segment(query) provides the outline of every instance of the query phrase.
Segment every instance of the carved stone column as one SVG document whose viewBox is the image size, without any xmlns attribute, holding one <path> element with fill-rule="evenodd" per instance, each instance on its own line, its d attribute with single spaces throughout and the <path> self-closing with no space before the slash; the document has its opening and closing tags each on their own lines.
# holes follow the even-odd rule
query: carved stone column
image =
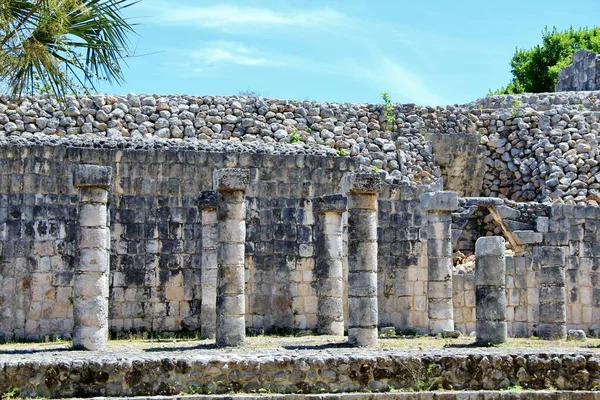
<svg viewBox="0 0 600 400">
<path fill-rule="evenodd" d="M 317 333 L 343 336 L 344 332 L 343 299 L 343 271 L 342 267 L 343 249 L 343 220 L 342 215 L 347 209 L 347 198 L 339 194 L 316 198 L 317 230 L 315 275 L 316 279 L 316 290 L 318 298 L 317 319 Z"/>
<path fill-rule="evenodd" d="M 350 344 L 358 346 L 376 346 L 378 342 L 377 255 L 377 224 L 378 194 L 381 190 L 382 182 L 379 174 L 369 173 L 356 173 L 349 176 L 348 215 L 348 303 L 349 310 L 348 339 Z"/>
<path fill-rule="evenodd" d="M 201 338 L 206 339 L 214 339 L 216 330 L 216 311 L 218 255 L 217 193 L 214 191 L 202 191 L 199 200 L 199 205 L 202 215 L 202 243 L 201 266 Z"/>
<path fill-rule="evenodd" d="M 216 343 L 219 347 L 243 345 L 245 340 L 245 242 L 246 231 L 245 218 L 246 214 L 245 199 L 245 191 L 248 184 L 248 171 L 244 169 L 222 169 L 214 172 L 214 185 L 218 195 L 217 211 L 219 248 L 218 246 L 218 254 L 217 293 L 216 304 Z"/>
<path fill-rule="evenodd" d="M 475 248 L 476 260 L 475 276 L 476 284 L 476 328 L 477 342 L 481 344 L 500 344 L 507 342 L 507 331 L 506 312 L 507 304 L 505 280 L 506 271 L 505 250 L 505 240 L 501 237 L 482 237 L 477 240 Z"/>
<path fill-rule="evenodd" d="M 426 212 L 428 217 L 427 232 L 428 278 L 427 292 L 429 327 L 430 334 L 441 333 L 445 330 L 454 330 L 453 302 L 452 295 L 453 288 L 452 283 L 452 248 L 451 235 L 452 211 L 458 208 L 458 197 L 456 192 L 431 192 L 420 195 L 421 208 Z"/>
<path fill-rule="evenodd" d="M 110 185 L 112 172 L 111 167 L 91 165 L 80 165 L 75 167 L 74 176 L 74 186 L 78 188 L 80 196 L 79 205 L 79 257 L 75 270 L 73 289 L 73 311 L 74 325 L 72 339 L 74 348 L 85 350 L 101 350 L 105 348 L 108 338 L 109 259 L 110 235 L 107 205 L 108 201 L 108 189 Z"/>
</svg>

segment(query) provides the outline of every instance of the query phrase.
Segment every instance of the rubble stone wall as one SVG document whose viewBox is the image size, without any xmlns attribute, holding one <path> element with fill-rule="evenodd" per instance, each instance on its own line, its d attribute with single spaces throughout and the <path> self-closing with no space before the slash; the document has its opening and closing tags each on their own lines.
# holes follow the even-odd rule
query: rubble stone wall
<svg viewBox="0 0 600 400">
<path fill-rule="evenodd" d="M 371 397 L 371 392 L 389 392 L 397 390 L 449 390 L 428 394 L 428 398 L 453 399 L 453 391 L 470 390 L 507 390 L 519 386 L 521 390 L 546 390 L 555 395 L 557 390 L 596 390 L 600 377 L 600 360 L 596 353 L 584 350 L 569 352 L 557 350 L 542 352 L 529 349 L 487 351 L 452 349 L 445 351 L 408 352 L 391 349 L 361 352 L 338 348 L 334 352 L 325 350 L 318 354 L 300 351 L 280 354 L 254 354 L 246 349 L 243 353 L 216 354 L 214 349 L 202 354 L 182 354 L 160 353 L 138 355 L 95 354 L 91 357 L 71 352 L 68 356 L 56 354 L 51 357 L 14 355 L 0 363 L 0 391 L 5 392 L 17 390 L 20 397 L 79 398 L 105 396 L 128 396 L 175 395 L 181 393 L 238 395 L 242 393 L 291 393 L 316 394 L 358 392 Z M 576 392 L 566 397 L 536 397 L 525 391 L 526 398 L 578 398 Z M 471 397 L 463 393 L 455 398 L 479 399 L 486 398 L 483 392 Z M 580 398 L 595 399 L 591 392 Z M 517 398 L 516 394 L 506 391 L 508 398 Z"/>
<path fill-rule="evenodd" d="M 411 181 L 429 183 L 440 175 L 434 161 L 437 156 L 447 182 L 446 189 L 464 193 L 466 181 L 471 194 L 512 199 L 516 201 L 532 201 L 561 200 L 571 204 L 597 204 L 600 199 L 600 155 L 597 150 L 600 113 L 599 92 L 562 92 L 507 96 L 490 96 L 464 105 L 444 106 L 419 106 L 412 104 L 397 104 L 395 110 L 396 124 L 388 127 L 381 105 L 314 102 L 249 97 L 128 95 L 124 96 L 95 95 L 69 99 L 65 105 L 59 105 L 54 99 L 32 96 L 17 101 L 0 96 L 0 136 L 62 136 L 142 139 L 167 138 L 185 141 L 217 141 L 252 142 L 262 145 L 278 142 L 289 143 L 296 142 L 313 143 L 351 157 L 364 166 L 382 168 L 388 182 Z M 456 145 L 436 151 L 436 142 L 428 134 L 436 135 L 455 134 Z M 457 165 L 464 165 L 462 172 L 448 168 L 447 160 Z M 484 162 L 483 174 L 474 166 Z M 472 193 L 480 184 L 481 193 Z M 482 149 L 471 144 L 478 141 Z"/>
</svg>

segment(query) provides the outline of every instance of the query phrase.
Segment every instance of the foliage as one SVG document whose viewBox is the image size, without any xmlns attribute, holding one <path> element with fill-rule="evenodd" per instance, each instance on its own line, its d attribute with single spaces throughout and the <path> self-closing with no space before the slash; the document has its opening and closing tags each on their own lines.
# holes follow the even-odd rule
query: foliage
<svg viewBox="0 0 600 400">
<path fill-rule="evenodd" d="M 294 129 L 289 136 L 289 142 L 292 143 L 299 143 L 301 139 L 298 131 L 295 127 Z"/>
<path fill-rule="evenodd" d="M 132 33 L 134 29 L 121 14 L 122 10 L 134 4 L 133 0 L 1 0 L 0 5 L 0 82 L 4 83 L 11 95 L 20 95 L 24 92 L 47 91 L 61 97 L 68 93 L 78 92 L 82 88 L 94 88 L 94 81 L 105 80 L 111 83 L 123 83 L 123 76 L 120 64 L 127 54 L 128 45 L 127 34 Z"/>
<path fill-rule="evenodd" d="M 0 398 L 3 400 L 8 399 L 12 399 L 16 397 L 18 397 L 20 391 L 18 388 L 14 388 L 2 394 Z"/>
<path fill-rule="evenodd" d="M 344 157 L 348 156 L 348 154 L 343 148 L 339 148 L 337 151 L 338 156 Z"/>
<path fill-rule="evenodd" d="M 518 108 L 522 103 L 523 102 L 519 99 L 514 99 L 511 110 L 511 118 L 515 118 L 517 114 L 517 110 Z"/>
<path fill-rule="evenodd" d="M 396 117 L 395 116 L 395 108 L 388 93 L 384 91 L 381 95 L 384 102 L 382 106 L 386 123 L 389 130 L 394 130 L 395 128 Z"/>
<path fill-rule="evenodd" d="M 523 49 L 517 48 L 510 62 L 513 78 L 506 86 L 494 91 L 490 91 L 487 95 L 506 94 L 526 93 L 553 92 L 558 79 L 558 71 L 571 64 L 573 54 L 582 49 L 596 52 L 600 51 L 600 27 L 590 28 L 584 28 L 576 30 L 572 28 L 559 32 L 555 27 L 550 31 L 547 26 L 542 33 L 542 45 L 537 45 L 530 49 Z"/>
</svg>

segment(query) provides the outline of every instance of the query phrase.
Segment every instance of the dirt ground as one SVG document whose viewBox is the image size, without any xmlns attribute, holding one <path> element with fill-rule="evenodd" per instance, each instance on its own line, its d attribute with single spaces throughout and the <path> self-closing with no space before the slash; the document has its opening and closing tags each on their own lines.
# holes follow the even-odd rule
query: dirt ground
<svg viewBox="0 0 600 400">
<path fill-rule="evenodd" d="M 346 337 L 328 336 L 258 336 L 247 337 L 245 345 L 237 349 L 255 352 L 288 349 L 305 350 L 324 348 L 346 347 Z M 228 350 L 214 348 L 214 340 L 176 339 L 150 339 L 142 337 L 132 337 L 127 339 L 109 341 L 107 351 L 121 353 L 152 351 L 159 351 L 174 352 L 199 349 L 214 349 L 214 351 L 226 351 Z M 378 348 L 383 349 L 422 351 L 450 348 L 475 348 L 475 338 L 464 336 L 454 339 L 424 336 L 414 337 L 396 337 L 380 338 Z M 568 341 L 545 341 L 535 338 L 520 339 L 510 338 L 507 343 L 493 347 L 499 349 L 547 349 L 600 350 L 600 339 L 588 339 L 582 342 Z M 41 343 L 6 343 L 0 345 L 0 353 L 29 352 L 49 352 L 68 349 L 72 346 L 70 341 L 53 341 Z"/>
</svg>

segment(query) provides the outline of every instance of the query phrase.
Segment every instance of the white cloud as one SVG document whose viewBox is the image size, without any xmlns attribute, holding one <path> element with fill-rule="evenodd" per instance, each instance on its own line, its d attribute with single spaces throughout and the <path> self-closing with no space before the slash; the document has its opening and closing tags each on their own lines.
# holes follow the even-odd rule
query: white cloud
<svg viewBox="0 0 600 400">
<path fill-rule="evenodd" d="M 219 64 L 232 64 L 244 66 L 262 66 L 276 64 L 275 61 L 259 55 L 257 51 L 249 49 L 243 44 L 238 42 L 226 41 L 218 40 L 220 41 L 212 41 L 207 43 L 202 47 L 198 49 L 187 51 L 186 55 L 195 61 L 208 66 Z"/>
<path fill-rule="evenodd" d="M 219 30 L 229 32 L 233 31 L 278 27 L 290 28 L 295 27 L 311 27 L 339 25 L 346 20 L 346 16 L 339 12 L 326 8 L 304 9 L 293 9 L 287 8 L 280 11 L 267 8 L 263 8 L 230 4 L 223 4 L 207 6 L 187 6 L 161 0 L 142 2 L 149 10 L 158 11 L 158 15 L 150 22 L 161 24 L 183 24 L 200 28 Z"/>
<path fill-rule="evenodd" d="M 351 76 L 359 77 L 368 81 L 380 91 L 384 91 L 388 92 L 394 102 L 404 102 L 408 101 L 426 105 L 440 105 L 445 104 L 445 100 L 429 88 L 419 74 L 413 72 L 408 68 L 391 57 L 380 55 L 382 56 L 372 58 L 373 61 L 366 64 L 359 64 L 354 61 L 344 63 L 345 73 Z"/>
</svg>

